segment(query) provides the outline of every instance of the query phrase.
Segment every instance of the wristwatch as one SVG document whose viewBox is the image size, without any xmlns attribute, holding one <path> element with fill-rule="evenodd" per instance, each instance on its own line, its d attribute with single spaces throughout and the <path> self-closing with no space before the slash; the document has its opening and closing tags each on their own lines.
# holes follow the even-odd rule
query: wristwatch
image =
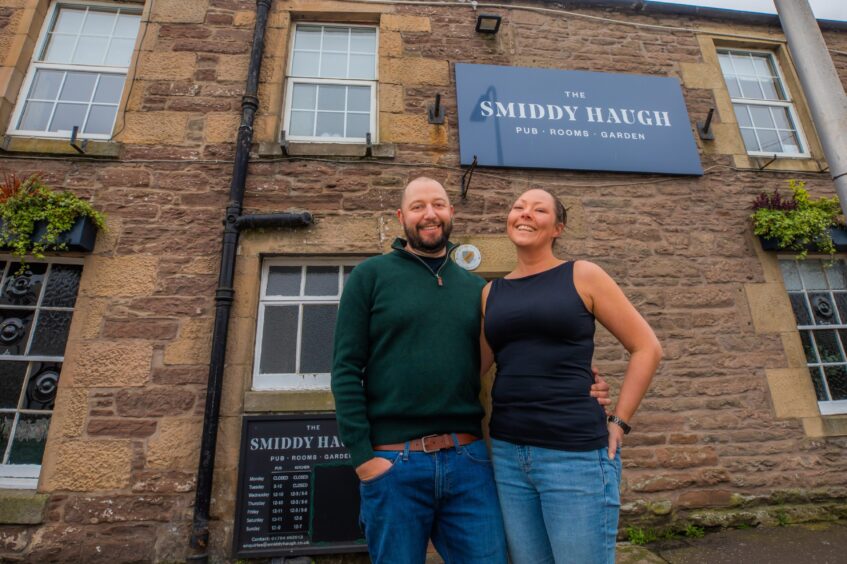
<svg viewBox="0 0 847 564">
<path fill-rule="evenodd" d="M 607 419 L 608 422 L 613 423 L 619 426 L 623 429 L 625 435 L 630 433 L 631 429 L 630 425 L 626 423 L 623 419 L 615 415 L 609 415 Z"/>
</svg>

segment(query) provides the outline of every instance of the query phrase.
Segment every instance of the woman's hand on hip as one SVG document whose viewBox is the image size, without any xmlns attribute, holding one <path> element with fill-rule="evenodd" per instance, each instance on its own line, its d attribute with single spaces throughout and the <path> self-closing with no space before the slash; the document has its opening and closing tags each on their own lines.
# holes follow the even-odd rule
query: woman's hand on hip
<svg viewBox="0 0 847 564">
<path fill-rule="evenodd" d="M 608 433 L 608 456 L 610 460 L 614 459 L 617 449 L 622 446 L 624 431 L 619 425 L 609 422 L 611 423 L 607 423 Z"/>
</svg>

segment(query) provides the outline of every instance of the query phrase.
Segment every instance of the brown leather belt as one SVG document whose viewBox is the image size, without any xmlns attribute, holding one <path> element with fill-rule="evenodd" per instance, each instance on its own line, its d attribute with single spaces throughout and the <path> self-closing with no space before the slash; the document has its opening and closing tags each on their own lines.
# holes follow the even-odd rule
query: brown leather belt
<svg viewBox="0 0 847 564">
<path fill-rule="evenodd" d="M 444 434 L 440 435 L 431 435 L 409 441 L 409 451 L 422 451 L 426 453 L 431 453 L 446 449 L 453 448 L 455 445 L 453 438 L 453 434 Z M 380 451 L 401 451 L 405 450 L 406 443 L 393 443 L 373 446 L 373 450 Z M 460 446 L 467 445 L 480 439 L 473 435 L 466 433 L 456 433 L 455 435 Z"/>
</svg>

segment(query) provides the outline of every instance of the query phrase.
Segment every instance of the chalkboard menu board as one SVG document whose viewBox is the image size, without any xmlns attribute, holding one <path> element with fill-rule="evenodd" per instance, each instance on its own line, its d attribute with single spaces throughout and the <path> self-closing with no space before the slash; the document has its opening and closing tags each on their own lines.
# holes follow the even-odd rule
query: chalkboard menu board
<svg viewBox="0 0 847 564">
<path fill-rule="evenodd" d="M 354 552 L 367 551 L 365 541 L 358 522 L 359 510 L 359 482 L 351 465 L 349 454 L 338 437 L 336 421 L 333 414 L 299 415 L 245 416 L 243 421 L 235 523 L 234 553 L 236 557 L 262 557 Z"/>
</svg>

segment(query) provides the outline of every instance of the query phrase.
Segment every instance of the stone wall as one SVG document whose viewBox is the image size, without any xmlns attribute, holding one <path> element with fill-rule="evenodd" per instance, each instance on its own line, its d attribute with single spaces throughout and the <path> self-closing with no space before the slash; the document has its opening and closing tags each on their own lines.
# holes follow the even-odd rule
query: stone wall
<svg viewBox="0 0 847 564">
<path fill-rule="evenodd" d="M 542 187 L 560 196 L 570 208 L 570 226 L 559 251 L 562 257 L 594 260 L 610 272 L 657 332 L 667 355 L 624 447 L 624 522 L 660 525 L 683 519 L 703 524 L 776 522 L 779 511 L 795 520 L 845 515 L 845 418 L 827 417 L 831 429 L 815 431 L 819 416 L 776 409 L 771 383 L 786 368 L 799 380 L 790 308 L 767 292 L 782 289 L 748 224 L 749 204 L 755 194 L 802 178 L 816 196 L 833 192 L 818 143 L 812 139 L 812 159 L 776 162 L 766 169 L 745 154 L 716 61 L 715 45 L 760 44 L 776 50 L 791 83 L 793 73 L 779 28 L 737 22 L 609 10 L 578 10 L 574 16 L 505 9 L 502 30 L 493 37 L 473 33 L 475 14 L 469 5 L 447 8 L 320 1 L 273 2 L 261 77 L 254 154 L 247 183 L 246 212 L 304 209 L 315 213 L 317 225 L 306 230 L 244 234 L 240 251 L 216 469 L 212 536 L 215 558 L 225 559 L 230 552 L 241 414 L 332 409 L 329 393 L 288 394 L 250 391 L 261 256 L 302 253 L 336 255 L 380 253 L 397 229 L 393 216 L 401 186 L 421 173 L 441 179 L 455 199 L 457 238 L 485 248 L 489 274 L 505 274 L 512 264 L 502 229 L 510 200 L 528 187 Z M 100 235 L 96 251 L 87 257 L 39 487 L 45 507 L 41 523 L 0 526 L 0 557 L 35 562 L 181 560 L 186 554 L 204 401 L 220 240 L 254 21 L 254 0 L 158 0 L 146 3 L 135 57 L 113 141 L 90 144 L 103 158 L 68 156 L 66 142 L 13 140 L 5 144 L 0 171 L 24 175 L 40 171 L 48 183 L 82 194 L 108 215 L 109 232 Z M 666 75 L 680 78 L 692 123 L 717 106 L 714 142 L 699 142 L 705 175 L 700 178 L 537 170 L 477 170 L 467 201 L 459 201 L 458 137 L 452 64 L 460 62 Z M 279 129 L 291 18 L 319 21 L 353 21 L 379 24 L 379 143 L 393 151 L 393 158 L 345 160 L 325 154 L 308 157 L 260 156 L 259 142 L 272 146 Z M 6 126 L 48 4 L 45 0 L 16 0 L 0 6 L 0 119 Z M 626 362 L 625 350 L 600 330 L 595 361 L 616 388 Z M 448 122 L 440 127 L 426 123 L 426 107 L 441 92 Z M 847 32 L 825 31 L 830 48 L 847 53 Z M 833 53 L 836 66 L 847 84 L 847 55 Z M 765 314 L 781 319 L 783 324 L 762 323 Z M 614 18 L 619 24 L 579 16 Z"/>
</svg>

